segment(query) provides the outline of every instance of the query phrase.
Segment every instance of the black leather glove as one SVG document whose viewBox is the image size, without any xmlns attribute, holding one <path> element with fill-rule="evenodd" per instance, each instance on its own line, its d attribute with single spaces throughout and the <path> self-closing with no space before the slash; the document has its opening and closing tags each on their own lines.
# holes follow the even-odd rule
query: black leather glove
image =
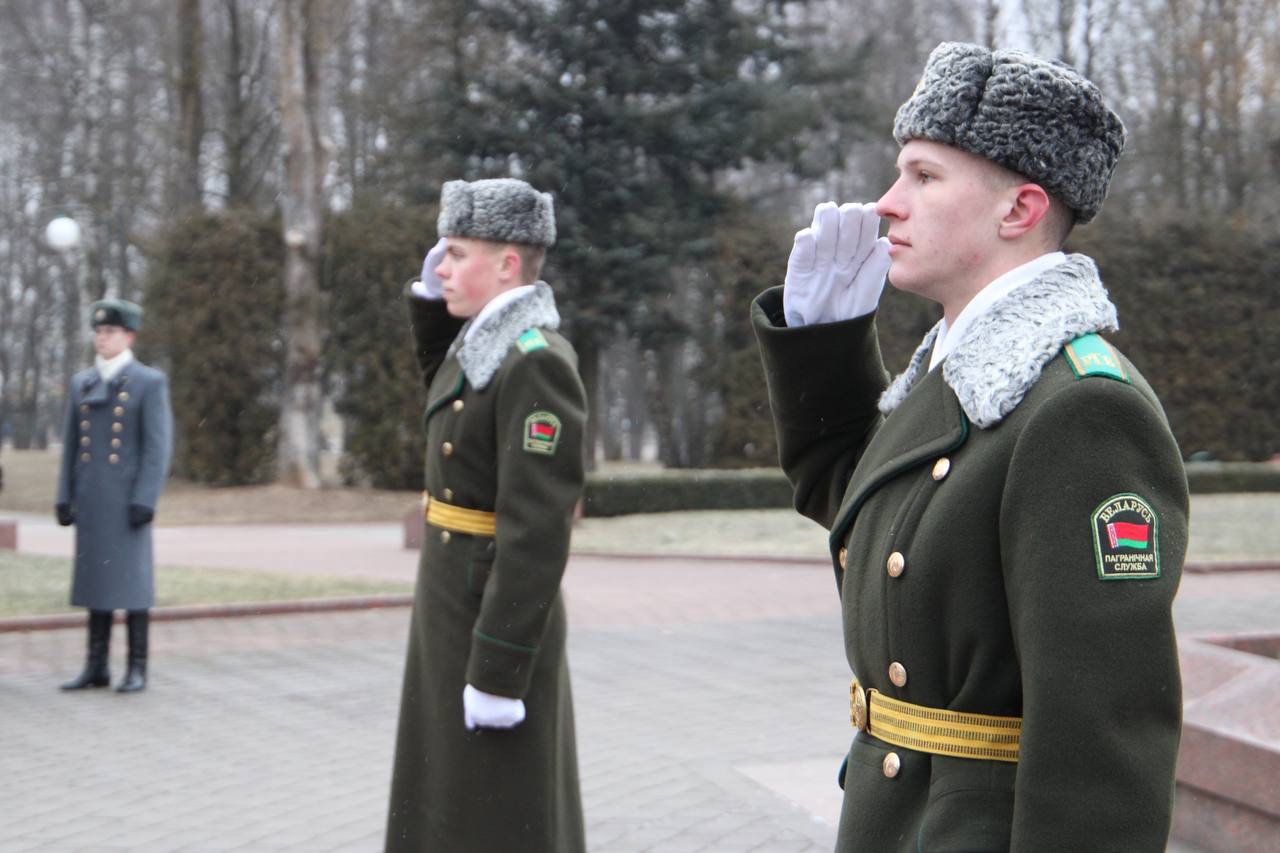
<svg viewBox="0 0 1280 853">
<path fill-rule="evenodd" d="M 148 507 L 137 504 L 129 504 L 129 520 L 130 526 L 135 528 L 140 527 L 152 521 L 154 517 L 154 510 Z"/>
<path fill-rule="evenodd" d="M 75 516 L 72 512 L 70 505 L 65 503 L 58 503 L 55 507 L 56 517 L 59 525 L 64 526 L 69 526 L 73 524 L 75 520 Z"/>
</svg>

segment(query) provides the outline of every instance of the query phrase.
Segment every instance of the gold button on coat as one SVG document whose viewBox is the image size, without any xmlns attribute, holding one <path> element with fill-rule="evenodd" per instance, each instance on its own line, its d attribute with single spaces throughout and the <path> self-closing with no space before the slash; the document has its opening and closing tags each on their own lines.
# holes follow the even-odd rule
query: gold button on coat
<svg viewBox="0 0 1280 853">
<path fill-rule="evenodd" d="M 901 767 L 901 762 L 899 756 L 894 752 L 890 752 L 885 757 L 882 763 L 882 770 L 885 777 L 893 779 L 899 774 Z"/>
<path fill-rule="evenodd" d="M 86 447 L 91 444 L 91 440 L 89 436 L 82 436 L 80 441 L 81 445 Z"/>
<path fill-rule="evenodd" d="M 889 556 L 886 567 L 890 577 L 896 578 L 901 576 L 905 570 L 905 558 L 902 553 L 895 551 Z"/>
<path fill-rule="evenodd" d="M 452 408 L 454 412 L 461 412 L 464 408 L 464 400 L 459 399 L 452 402 Z"/>
<path fill-rule="evenodd" d="M 847 562 L 847 548 L 841 547 L 838 553 L 838 561 L 841 569 L 845 569 Z"/>
<path fill-rule="evenodd" d="M 454 495 L 453 491 L 449 488 L 444 488 L 442 496 L 446 502 L 453 500 Z"/>
<path fill-rule="evenodd" d="M 86 404 L 82 404 L 80 407 L 80 412 L 83 414 L 88 414 L 89 410 L 89 406 Z"/>
<path fill-rule="evenodd" d="M 123 425 L 119 422 L 115 422 L 112 426 L 113 432 L 120 433 L 123 429 Z"/>
<path fill-rule="evenodd" d="M 113 453 L 109 455 L 108 460 L 110 464 L 117 464 L 120 458 L 118 454 Z"/>
<path fill-rule="evenodd" d="M 80 428 L 83 430 L 88 430 L 90 427 L 90 423 L 87 419 L 80 422 Z"/>
<path fill-rule="evenodd" d="M 888 671 L 890 680 L 896 687 L 904 687 L 907 682 L 907 673 L 904 666 L 900 663 L 895 661 L 891 663 Z"/>
<path fill-rule="evenodd" d="M 122 440 L 118 438 L 111 438 L 111 446 L 114 448 L 118 448 L 122 446 Z"/>
<path fill-rule="evenodd" d="M 440 539 L 442 543 L 446 544 L 450 541 L 451 537 L 450 531 L 446 530 L 442 530 L 440 533 Z"/>
<path fill-rule="evenodd" d="M 946 477 L 950 470 L 951 466 L 950 460 L 946 457 L 942 457 L 937 460 L 932 470 L 932 478 L 936 481 L 940 481 Z"/>
<path fill-rule="evenodd" d="M 448 457 L 452 455 L 454 448 L 451 442 L 446 441 L 442 444 L 441 449 L 442 454 L 446 457 Z"/>
<path fill-rule="evenodd" d="M 86 462 L 90 461 L 91 457 L 89 453 L 86 452 L 81 454 L 81 461 Z"/>
<path fill-rule="evenodd" d="M 130 395 L 125 391 L 121 391 L 118 396 L 118 399 L 123 402 L 128 401 Z"/>
<path fill-rule="evenodd" d="M 114 407 L 114 413 L 117 417 L 121 416 L 125 413 L 125 409 L 121 406 Z"/>
</svg>

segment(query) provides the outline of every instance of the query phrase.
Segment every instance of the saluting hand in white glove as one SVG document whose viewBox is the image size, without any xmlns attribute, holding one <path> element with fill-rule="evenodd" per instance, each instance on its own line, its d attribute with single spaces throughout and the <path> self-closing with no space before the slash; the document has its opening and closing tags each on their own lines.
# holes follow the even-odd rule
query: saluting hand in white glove
<svg viewBox="0 0 1280 853">
<path fill-rule="evenodd" d="M 411 285 L 411 292 L 418 297 L 428 299 L 438 300 L 443 298 L 443 282 L 436 273 L 436 269 L 444 259 L 447 239 L 442 237 L 428 252 L 424 260 L 420 278 Z"/>
<path fill-rule="evenodd" d="M 467 684 L 463 690 L 464 713 L 464 723 L 467 729 L 488 728 L 509 729 L 518 725 L 525 720 L 526 712 L 523 700 L 486 693 Z"/>
<path fill-rule="evenodd" d="M 838 207 L 830 201 L 816 206 L 811 226 L 797 232 L 788 262 L 783 294 L 784 314 L 788 327 L 842 321 L 867 314 L 876 309 L 890 263 L 887 238 L 878 238 L 880 219 L 875 213 L 875 204 L 846 203 Z"/>
</svg>

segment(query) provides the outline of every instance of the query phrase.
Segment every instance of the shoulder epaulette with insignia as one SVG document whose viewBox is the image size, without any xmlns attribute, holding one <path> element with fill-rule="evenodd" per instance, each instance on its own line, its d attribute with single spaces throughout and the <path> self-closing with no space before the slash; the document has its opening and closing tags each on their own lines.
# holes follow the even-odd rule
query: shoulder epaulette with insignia
<svg viewBox="0 0 1280 853">
<path fill-rule="evenodd" d="M 1131 384 L 1131 378 L 1118 355 L 1108 342 L 1095 333 L 1089 333 L 1077 338 L 1066 345 L 1062 351 L 1078 380 L 1091 376 L 1102 376 Z"/>
<path fill-rule="evenodd" d="M 523 353 L 527 353 L 547 347 L 548 343 L 539 329 L 535 328 L 531 328 L 520 335 L 516 342 L 518 349 Z"/>
</svg>

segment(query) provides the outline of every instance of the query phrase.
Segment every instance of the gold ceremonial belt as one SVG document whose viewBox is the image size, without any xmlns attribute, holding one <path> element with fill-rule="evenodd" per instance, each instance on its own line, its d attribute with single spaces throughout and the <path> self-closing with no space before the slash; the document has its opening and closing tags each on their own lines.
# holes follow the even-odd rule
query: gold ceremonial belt
<svg viewBox="0 0 1280 853">
<path fill-rule="evenodd" d="M 427 523 L 439 528 L 459 533 L 493 537 L 496 532 L 496 515 L 492 512 L 462 508 L 448 504 L 430 496 L 424 490 L 423 495 L 424 516 Z"/>
<path fill-rule="evenodd" d="M 917 705 L 886 696 L 873 689 L 865 691 L 855 677 L 850 684 L 851 721 L 854 727 L 892 745 L 914 750 L 953 757 L 1018 762 L 1022 718 L 960 712 Z"/>
</svg>

